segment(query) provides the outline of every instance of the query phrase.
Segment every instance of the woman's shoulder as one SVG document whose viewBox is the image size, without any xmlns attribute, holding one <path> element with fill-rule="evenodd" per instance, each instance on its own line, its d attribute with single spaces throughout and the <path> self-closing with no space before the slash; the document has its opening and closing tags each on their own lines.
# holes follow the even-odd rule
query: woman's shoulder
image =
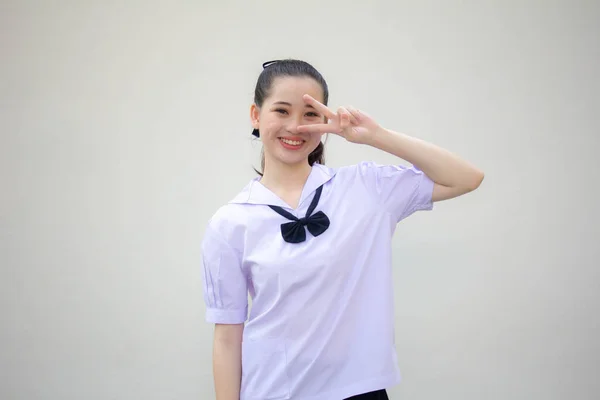
<svg viewBox="0 0 600 400">
<path fill-rule="evenodd" d="M 422 173 L 414 166 L 406 166 L 399 164 L 387 164 L 370 160 L 365 160 L 355 163 L 340 167 L 335 169 L 337 175 L 351 179 L 360 178 L 384 176 L 394 173 L 405 172 L 411 171 L 409 172 Z"/>
<path fill-rule="evenodd" d="M 419 183 L 427 179 L 423 172 L 413 165 L 389 164 L 374 161 L 366 160 L 352 164 L 337 168 L 336 171 L 337 184 L 341 186 L 355 188 L 360 191 L 367 192 L 371 195 L 385 191 L 394 191 L 394 193 L 409 192 L 414 188 L 419 186 Z"/>
<path fill-rule="evenodd" d="M 208 220 L 207 227 L 207 235 L 217 235 L 220 239 L 230 243 L 237 243 L 243 234 L 248 224 L 248 212 L 238 204 L 230 202 L 219 207 Z"/>
<path fill-rule="evenodd" d="M 357 162 L 333 168 L 326 167 L 340 180 L 350 183 L 358 179 L 363 179 L 367 176 L 383 168 L 396 167 L 394 166 L 390 166 L 369 160 L 364 160 Z"/>
<path fill-rule="evenodd" d="M 253 180 L 245 186 L 245 187 L 226 203 L 217 208 L 210 217 L 207 223 L 205 236 L 205 240 L 213 238 L 217 240 L 226 242 L 232 246 L 243 241 L 243 236 L 249 221 L 249 210 L 244 205 L 251 187 L 254 181 Z"/>
</svg>

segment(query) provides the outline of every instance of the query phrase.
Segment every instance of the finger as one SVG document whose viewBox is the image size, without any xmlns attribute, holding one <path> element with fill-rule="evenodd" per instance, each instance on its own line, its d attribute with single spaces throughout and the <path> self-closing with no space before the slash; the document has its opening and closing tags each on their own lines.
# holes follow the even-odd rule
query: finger
<svg viewBox="0 0 600 400">
<path fill-rule="evenodd" d="M 316 134 L 335 133 L 334 130 L 330 124 L 311 124 L 307 125 L 300 125 L 297 127 L 297 131 L 300 132 L 305 133 Z"/>
<path fill-rule="evenodd" d="M 318 111 L 323 114 L 326 118 L 331 119 L 335 118 L 336 114 L 332 111 L 326 106 L 311 96 L 307 94 L 303 95 L 303 99 L 307 104 L 311 105 Z"/>
<path fill-rule="evenodd" d="M 343 130 L 347 128 L 350 124 L 349 119 L 349 115 L 347 111 L 342 107 L 338 107 L 337 113 L 339 117 L 339 124 L 341 129 Z"/>
<path fill-rule="evenodd" d="M 347 108 L 349 112 L 356 121 L 356 123 L 359 123 L 361 120 L 362 115 L 359 110 L 358 110 L 351 106 L 347 107 Z"/>
<path fill-rule="evenodd" d="M 357 121 L 355 117 L 351 114 L 347 108 L 343 107 L 339 107 L 338 110 L 338 114 L 340 117 L 340 126 L 344 129 L 348 127 L 352 124 L 357 124 Z"/>
</svg>

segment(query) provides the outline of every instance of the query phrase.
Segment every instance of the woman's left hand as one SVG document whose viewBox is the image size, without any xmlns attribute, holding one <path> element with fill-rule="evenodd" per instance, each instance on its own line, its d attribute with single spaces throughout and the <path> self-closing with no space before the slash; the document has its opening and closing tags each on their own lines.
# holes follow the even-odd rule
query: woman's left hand
<svg viewBox="0 0 600 400">
<path fill-rule="evenodd" d="M 361 144 L 368 144 L 373 138 L 377 132 L 381 127 L 374 119 L 365 113 L 352 107 L 339 107 L 336 113 L 329 109 L 329 108 L 312 97 L 306 94 L 302 97 L 306 103 L 314 107 L 317 111 L 321 113 L 328 119 L 328 123 L 304 125 L 298 126 L 298 132 L 321 134 L 329 133 L 333 133 L 343 137 L 350 142 Z"/>
</svg>

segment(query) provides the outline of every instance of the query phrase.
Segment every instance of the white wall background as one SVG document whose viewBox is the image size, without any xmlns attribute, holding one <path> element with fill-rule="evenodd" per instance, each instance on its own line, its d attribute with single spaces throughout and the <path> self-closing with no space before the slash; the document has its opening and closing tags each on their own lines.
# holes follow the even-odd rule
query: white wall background
<svg viewBox="0 0 600 400">
<path fill-rule="evenodd" d="M 600 177 L 598 116 L 600 112 L 600 4 L 596 1 L 315 1 L 59 2 L 2 0 L 0 4 L 0 398 L 4 400 L 214 399 L 211 366 L 212 327 L 204 322 L 198 247 L 208 218 L 253 176 L 252 166 L 257 166 L 260 144 L 250 139 L 249 105 L 262 61 L 285 57 L 305 58 L 329 79 L 332 106 L 352 104 L 373 114 L 383 125 L 434 142 L 469 159 L 484 170 L 487 178 L 476 193 L 437 205 L 434 212 L 418 214 L 400 225 L 395 239 L 397 345 L 405 383 L 390 389 L 391 399 L 597 399 L 600 395 L 600 246 L 598 196 Z M 391 156 L 332 137 L 327 147 L 328 165 L 338 166 L 366 159 L 395 163 Z"/>
</svg>

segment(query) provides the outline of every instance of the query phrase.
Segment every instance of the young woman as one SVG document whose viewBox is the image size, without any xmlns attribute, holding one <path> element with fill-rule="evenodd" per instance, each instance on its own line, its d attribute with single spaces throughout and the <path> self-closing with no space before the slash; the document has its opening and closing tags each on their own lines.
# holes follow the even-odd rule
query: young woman
<svg viewBox="0 0 600 400">
<path fill-rule="evenodd" d="M 400 382 L 394 338 L 391 243 L 396 224 L 416 211 L 432 209 L 433 202 L 456 197 L 476 189 L 483 180 L 483 172 L 456 156 L 434 145 L 382 127 L 366 113 L 352 107 L 341 107 L 335 112 L 328 108 L 328 87 L 322 76 L 308 63 L 297 60 L 281 60 L 264 64 L 256 86 L 254 103 L 250 111 L 254 134 L 263 141 L 262 171 L 234 198 L 216 212 L 209 222 L 202 246 L 205 298 L 208 322 L 215 324 L 213 366 L 217 400 L 297 400 L 388 399 L 385 389 Z M 324 166 L 321 136 L 326 133 L 337 134 L 354 143 L 370 145 L 406 160 L 412 166 L 380 165 L 370 162 L 334 169 Z M 253 301 L 248 317 L 248 293 Z"/>
</svg>

